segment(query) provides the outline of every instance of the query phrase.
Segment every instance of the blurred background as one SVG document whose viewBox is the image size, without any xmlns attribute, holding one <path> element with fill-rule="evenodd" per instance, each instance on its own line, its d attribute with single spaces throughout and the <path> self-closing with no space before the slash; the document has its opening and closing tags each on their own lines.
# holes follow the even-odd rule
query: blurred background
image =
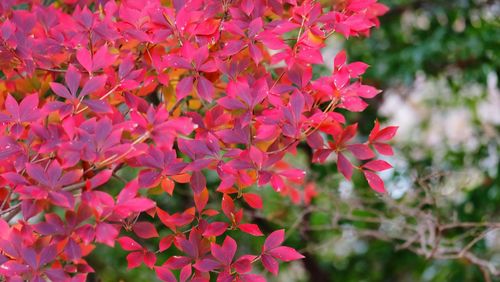
<svg viewBox="0 0 500 282">
<path fill-rule="evenodd" d="M 307 255 L 307 259 L 283 266 L 278 281 L 500 281 L 500 91 L 498 85 L 500 70 L 500 2 L 493 0 L 381 0 L 392 9 L 381 20 L 381 27 L 369 38 L 351 39 L 346 43 L 340 38 L 332 38 L 324 52 L 325 61 L 330 62 L 340 49 L 346 48 L 351 61 L 361 60 L 372 66 L 364 77 L 365 82 L 384 90 L 367 111 L 348 118 L 359 123 L 367 135 L 376 116 L 383 124 L 400 126 L 395 142 L 395 156 L 389 160 L 396 167 L 383 175 L 390 196 L 377 196 L 360 177 L 349 184 L 337 174 L 334 162 L 319 166 L 305 166 L 309 157 L 306 150 L 290 158 L 298 166 L 307 170 L 319 193 L 312 203 L 295 206 L 269 189 L 262 189 L 266 199 L 264 211 L 255 215 L 257 221 L 270 229 L 287 227 L 287 243 Z M 92 277 L 96 281 L 156 281 L 151 272 L 143 266 L 132 271 L 126 271 L 125 251 L 98 246 L 89 261 L 99 275 Z M 262 241 L 252 239 L 247 251 L 258 251 Z M 179 202 L 174 198 L 168 200 L 174 211 Z M 332 71 L 326 67 L 317 71 L 326 75 Z"/>
</svg>

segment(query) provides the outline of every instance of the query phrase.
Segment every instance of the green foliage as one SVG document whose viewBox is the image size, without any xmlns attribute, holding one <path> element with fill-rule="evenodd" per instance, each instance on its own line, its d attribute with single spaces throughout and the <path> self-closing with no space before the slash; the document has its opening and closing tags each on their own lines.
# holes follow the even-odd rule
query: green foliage
<svg viewBox="0 0 500 282">
<path fill-rule="evenodd" d="M 416 73 L 422 71 L 428 75 L 437 75 L 451 70 L 465 73 L 463 81 L 476 81 L 485 82 L 487 74 L 493 71 L 500 72 L 500 21 L 498 5 L 494 6 L 494 1 L 468 0 L 453 1 L 443 0 L 430 1 L 414 0 L 385 0 L 384 3 L 391 7 L 391 11 L 381 19 L 382 24 L 380 30 L 374 32 L 372 37 L 366 39 L 362 38 L 346 42 L 349 53 L 352 59 L 368 62 L 372 66 L 368 71 L 365 77 L 381 84 L 383 88 L 398 83 L 410 84 L 414 79 Z"/>
</svg>

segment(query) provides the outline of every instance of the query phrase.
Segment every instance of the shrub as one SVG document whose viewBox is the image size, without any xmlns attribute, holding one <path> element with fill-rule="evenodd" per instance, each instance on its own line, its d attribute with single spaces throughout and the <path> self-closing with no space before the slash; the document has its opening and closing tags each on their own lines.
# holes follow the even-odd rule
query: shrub
<svg viewBox="0 0 500 282">
<path fill-rule="evenodd" d="M 358 124 L 348 124 L 343 113 L 364 111 L 368 104 L 363 100 L 375 97 L 381 91 L 362 83 L 361 77 L 369 65 L 361 62 L 348 63 L 344 51 L 334 58 L 334 71 L 330 76 L 314 78 L 313 65 L 323 65 L 321 50 L 326 39 L 337 32 L 346 37 L 367 35 L 387 8 L 373 0 L 349 0 L 323 4 L 317 1 L 275 0 L 264 1 L 174 0 L 119 1 L 65 0 L 43 5 L 38 1 L 8 0 L 1 3 L 0 65 L 2 73 L 0 108 L 0 215 L 0 273 L 9 281 L 84 281 L 92 268 L 84 259 L 98 243 L 126 250 L 129 269 L 145 263 L 162 281 L 208 281 L 211 274 L 218 281 L 263 281 L 264 277 L 251 270 L 258 263 L 274 275 L 278 274 L 278 262 L 300 259 L 302 255 L 292 248 L 284 246 L 284 230 L 274 231 L 265 238 L 260 253 L 234 256 L 239 246 L 243 250 L 246 243 L 234 240 L 240 231 L 257 237 L 265 235 L 254 221 L 252 209 L 261 209 L 266 202 L 257 191 L 268 186 L 294 202 L 310 202 L 315 195 L 313 183 L 304 186 L 306 173 L 291 166 L 283 157 L 295 152 L 299 144 L 305 142 L 312 151 L 312 162 L 322 162 L 331 156 L 336 157 L 338 170 L 349 180 L 355 169 L 360 171 L 374 190 L 383 193 L 385 185 L 376 173 L 391 167 L 386 161 L 376 159 L 376 153 L 392 155 L 388 142 L 396 132 L 396 126 L 381 129 L 377 121 L 366 143 L 355 139 Z M 156 257 L 173 249 L 178 252 L 160 263 Z M 168 201 L 178 194 L 180 201 Z"/>
</svg>

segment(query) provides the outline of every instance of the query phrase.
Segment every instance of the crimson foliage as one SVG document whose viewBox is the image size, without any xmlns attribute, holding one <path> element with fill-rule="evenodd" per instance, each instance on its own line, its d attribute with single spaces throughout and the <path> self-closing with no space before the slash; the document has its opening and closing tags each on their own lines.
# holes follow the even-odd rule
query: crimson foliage
<svg viewBox="0 0 500 282">
<path fill-rule="evenodd" d="M 258 263 L 274 275 L 278 274 L 278 262 L 304 258 L 295 249 L 283 246 L 284 230 L 278 230 L 267 236 L 259 254 L 236 255 L 238 243 L 226 233 L 240 231 L 256 236 L 265 236 L 247 211 L 262 208 L 267 202 L 249 188 L 268 186 L 295 202 L 309 202 L 316 194 L 313 184 L 304 185 L 305 173 L 287 163 L 283 156 L 295 153 L 298 144 L 305 141 L 312 150 L 314 162 L 323 162 L 332 155 L 336 157 L 339 172 L 350 180 L 354 170 L 360 170 L 374 191 L 384 193 L 384 184 L 376 173 L 392 166 L 376 157 L 376 152 L 389 156 L 393 152 L 387 143 L 397 131 L 395 127 L 380 129 L 377 122 L 367 142 L 359 143 L 356 138 L 357 124 L 348 125 L 338 108 L 353 112 L 363 111 L 367 106 L 364 100 L 375 97 L 380 91 L 362 83 L 360 77 L 369 65 L 361 62 L 348 63 L 344 51 L 334 58 L 334 70 L 330 76 L 313 79 L 313 66 L 323 64 L 322 49 L 327 38 L 336 33 L 346 36 L 366 36 L 387 8 L 373 0 L 316 1 L 284 0 L 147 0 L 141 1 L 69 0 L 43 5 L 36 1 L 5 0 L 0 2 L 0 65 L 2 73 L 0 104 L 0 274 L 9 281 L 83 281 L 92 269 L 85 260 L 97 242 L 112 247 L 117 243 L 129 253 L 127 258 L 130 269 L 145 263 L 163 281 L 208 281 L 211 275 L 219 281 L 264 281 L 264 277 L 251 270 Z M 187 209 L 174 211 L 154 201 L 152 195 L 167 197 L 189 186 L 192 201 Z M 116 194 L 106 184 L 124 168 L 132 168 L 139 173 Z M 174 247 L 183 254 L 158 263 L 156 255 Z M 207 187 L 206 173 L 210 171 L 220 179 L 218 187 Z M 159 97 L 159 103 L 147 103 L 151 97 Z M 158 242 L 155 249 L 145 242 Z"/>
</svg>

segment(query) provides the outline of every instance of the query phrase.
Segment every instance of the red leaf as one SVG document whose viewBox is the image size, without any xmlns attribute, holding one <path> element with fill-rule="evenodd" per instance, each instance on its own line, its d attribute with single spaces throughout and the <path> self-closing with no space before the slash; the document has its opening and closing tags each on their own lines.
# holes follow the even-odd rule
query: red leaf
<svg viewBox="0 0 500 282">
<path fill-rule="evenodd" d="M 222 201 L 222 209 L 227 218 L 230 219 L 232 218 L 231 214 L 234 213 L 235 208 L 234 203 L 232 199 L 229 195 L 225 194 L 223 194 Z"/>
<path fill-rule="evenodd" d="M 213 259 L 206 258 L 208 259 L 204 259 L 200 260 L 193 265 L 193 267 L 200 271 L 204 272 L 208 272 L 220 267 L 221 265 L 221 263 Z"/>
<path fill-rule="evenodd" d="M 361 167 L 366 168 L 375 171 L 383 171 L 392 168 L 392 166 L 387 162 L 383 160 L 375 160 L 368 162 Z"/>
<path fill-rule="evenodd" d="M 226 109 L 231 110 L 235 110 L 244 109 L 248 107 L 240 101 L 238 99 L 227 96 L 217 100 L 217 103 Z"/>
<path fill-rule="evenodd" d="M 263 251 L 269 250 L 279 246 L 283 243 L 284 239 L 285 232 L 282 228 L 281 230 L 278 230 L 271 233 L 266 239 L 263 246 Z"/>
<path fill-rule="evenodd" d="M 246 233 L 250 234 L 254 236 L 263 236 L 263 234 L 257 224 L 241 224 L 237 227 L 241 230 Z"/>
<path fill-rule="evenodd" d="M 54 82 L 50 82 L 50 86 L 52 90 L 55 94 L 59 96 L 70 100 L 70 99 L 74 98 L 70 93 L 66 87 L 59 83 Z"/>
<path fill-rule="evenodd" d="M 192 258 L 184 256 L 171 256 L 164 264 L 164 266 L 168 267 L 170 269 L 178 269 L 182 268 L 187 265 L 192 261 Z"/>
<path fill-rule="evenodd" d="M 193 86 L 193 77 L 189 76 L 181 79 L 181 81 L 177 84 L 176 88 L 177 100 L 179 100 L 187 96 L 191 93 Z"/>
<path fill-rule="evenodd" d="M 101 171 L 90 179 L 89 181 L 90 185 L 86 188 L 89 189 L 93 189 L 102 185 L 108 182 L 108 181 L 111 177 L 113 172 L 111 169 L 106 169 Z"/>
<path fill-rule="evenodd" d="M 168 235 L 160 240 L 159 244 L 159 248 L 160 252 L 162 252 L 170 248 L 171 244 L 172 244 L 174 239 L 173 235 Z"/>
<path fill-rule="evenodd" d="M 394 126 L 390 126 L 380 130 L 380 125 L 378 121 L 376 119 L 374 127 L 371 132 L 369 136 L 369 140 L 371 143 L 391 140 L 393 138 L 397 131 L 398 127 Z"/>
<path fill-rule="evenodd" d="M 91 110 L 96 113 L 113 113 L 113 109 L 111 107 L 106 101 L 100 100 L 84 100 L 83 103 L 84 104 Z"/>
<path fill-rule="evenodd" d="M 237 248 L 237 245 L 235 241 L 231 237 L 227 236 L 226 237 L 222 245 L 223 246 L 220 246 L 214 243 L 211 244 L 211 252 L 214 257 L 222 263 L 227 266 L 231 264 Z"/>
<path fill-rule="evenodd" d="M 375 155 L 368 145 L 364 144 L 355 144 L 351 145 L 348 145 L 347 147 L 350 152 L 358 159 L 361 160 L 365 160 L 370 159 L 375 157 Z"/>
<path fill-rule="evenodd" d="M 188 264 L 181 269 L 179 282 L 184 282 L 188 280 L 192 273 L 192 266 L 189 264 Z"/>
<path fill-rule="evenodd" d="M 80 259 L 82 255 L 82 251 L 79 244 L 75 242 L 75 240 L 71 238 L 71 239 L 68 240 L 68 242 L 65 247 L 65 252 L 70 260 L 76 260 Z"/>
<path fill-rule="evenodd" d="M 380 122 L 379 124 L 378 120 L 375 120 L 374 126 L 369 135 L 369 139 L 370 143 L 374 141 L 375 141 L 375 139 L 379 131 L 380 127 Z"/>
<path fill-rule="evenodd" d="M 144 258 L 144 254 L 141 252 L 132 252 L 127 255 L 126 259 L 128 263 L 128 268 L 131 269 L 138 267 L 143 262 Z"/>
<path fill-rule="evenodd" d="M 197 82 L 197 90 L 200 97 L 205 100 L 210 102 L 212 100 L 214 92 L 214 87 L 212 83 L 207 79 L 203 76 L 199 76 Z"/>
<path fill-rule="evenodd" d="M 246 15 L 250 15 L 252 12 L 254 8 L 254 1 L 252 0 L 242 0 L 241 4 L 241 8 L 242 10 Z"/>
<path fill-rule="evenodd" d="M 100 223 L 97 225 L 96 232 L 96 241 L 102 243 L 103 243 L 109 246 L 114 247 L 116 237 L 117 237 L 119 232 L 118 231 L 113 225 L 106 223 Z"/>
<path fill-rule="evenodd" d="M 263 254 L 261 258 L 261 261 L 264 267 L 270 272 L 274 275 L 277 275 L 279 271 L 279 265 L 277 261 L 271 256 L 269 255 Z"/>
<path fill-rule="evenodd" d="M 350 162 L 343 154 L 339 152 L 338 154 L 337 167 L 338 171 L 342 173 L 347 180 L 350 180 L 352 176 L 353 170 L 353 166 Z"/>
<path fill-rule="evenodd" d="M 152 223 L 148 222 L 138 222 L 134 224 L 133 229 L 134 233 L 141 238 L 147 239 L 156 237 L 160 237 L 155 227 Z"/>
<path fill-rule="evenodd" d="M 203 233 L 203 236 L 207 237 L 212 236 L 219 236 L 225 232 L 228 226 L 228 224 L 224 222 L 214 222 L 209 224 Z"/>
<path fill-rule="evenodd" d="M 92 60 L 91 56 L 90 51 L 85 48 L 81 48 L 77 51 L 76 55 L 78 62 L 88 71 L 86 72 L 92 73 Z"/>
<path fill-rule="evenodd" d="M 385 193 L 385 189 L 384 184 L 380 177 L 376 174 L 372 172 L 364 170 L 363 173 L 368 183 L 372 189 L 380 193 Z"/>
<path fill-rule="evenodd" d="M 125 236 L 123 237 L 118 238 L 118 242 L 124 250 L 131 251 L 138 251 L 142 250 L 142 246 L 130 237 Z"/>
<path fill-rule="evenodd" d="M 263 277 L 261 275 L 255 274 L 241 274 L 239 275 L 241 282 L 266 282 L 267 280 Z"/>
<path fill-rule="evenodd" d="M 97 76 L 90 79 L 86 82 L 83 88 L 78 96 L 80 97 L 84 97 L 89 94 L 93 93 L 101 89 L 105 84 L 107 79 L 107 75 L 100 75 L 102 76 Z"/>
<path fill-rule="evenodd" d="M 252 270 L 252 261 L 254 261 L 256 257 L 257 256 L 249 255 L 244 255 L 236 260 L 232 265 L 238 273 L 246 273 Z"/>
<path fill-rule="evenodd" d="M 242 195 L 246 203 L 253 208 L 258 209 L 262 209 L 263 205 L 262 199 L 258 194 L 246 193 Z"/>
<path fill-rule="evenodd" d="M 152 252 L 149 251 L 144 253 L 144 261 L 145 265 L 149 267 L 149 268 L 153 268 L 155 264 L 157 259 L 155 254 Z"/>
<path fill-rule="evenodd" d="M 376 141 L 388 141 L 392 139 L 395 135 L 398 129 L 398 127 L 396 126 L 390 126 L 383 129 L 378 132 L 374 139 Z"/>
<path fill-rule="evenodd" d="M 206 179 L 202 172 L 200 171 L 194 171 L 191 177 L 191 186 L 195 194 L 198 194 L 202 192 L 206 187 Z"/>
<path fill-rule="evenodd" d="M 160 183 L 163 190 L 171 196 L 172 196 L 175 187 L 175 183 L 170 178 L 164 177 L 161 181 L 161 183 Z"/>
<path fill-rule="evenodd" d="M 347 59 L 346 52 L 343 50 L 342 50 L 335 56 L 334 61 L 334 65 L 336 68 L 341 66 L 345 64 Z"/>
<path fill-rule="evenodd" d="M 380 154 L 388 156 L 392 156 L 394 154 L 392 148 L 389 144 L 379 143 L 374 143 L 373 145 L 374 147 Z"/>
<path fill-rule="evenodd" d="M 268 254 L 272 255 L 274 257 L 286 262 L 290 261 L 304 258 L 304 256 L 299 253 L 294 249 L 290 247 L 284 246 L 280 246 L 268 251 Z"/>
<path fill-rule="evenodd" d="M 347 96 L 349 97 L 344 97 L 341 104 L 342 107 L 352 112 L 361 112 L 365 110 L 368 106 L 369 105 L 360 98 L 355 96 Z"/>
<path fill-rule="evenodd" d="M 155 271 L 157 275 L 157 276 L 161 281 L 168 282 L 177 282 L 177 280 L 170 270 L 168 268 L 164 267 L 155 267 Z"/>
<path fill-rule="evenodd" d="M 199 194 L 195 194 L 194 197 L 195 205 L 198 212 L 199 212 L 203 211 L 205 207 L 208 202 L 209 196 L 208 189 L 204 188 Z"/>
</svg>

